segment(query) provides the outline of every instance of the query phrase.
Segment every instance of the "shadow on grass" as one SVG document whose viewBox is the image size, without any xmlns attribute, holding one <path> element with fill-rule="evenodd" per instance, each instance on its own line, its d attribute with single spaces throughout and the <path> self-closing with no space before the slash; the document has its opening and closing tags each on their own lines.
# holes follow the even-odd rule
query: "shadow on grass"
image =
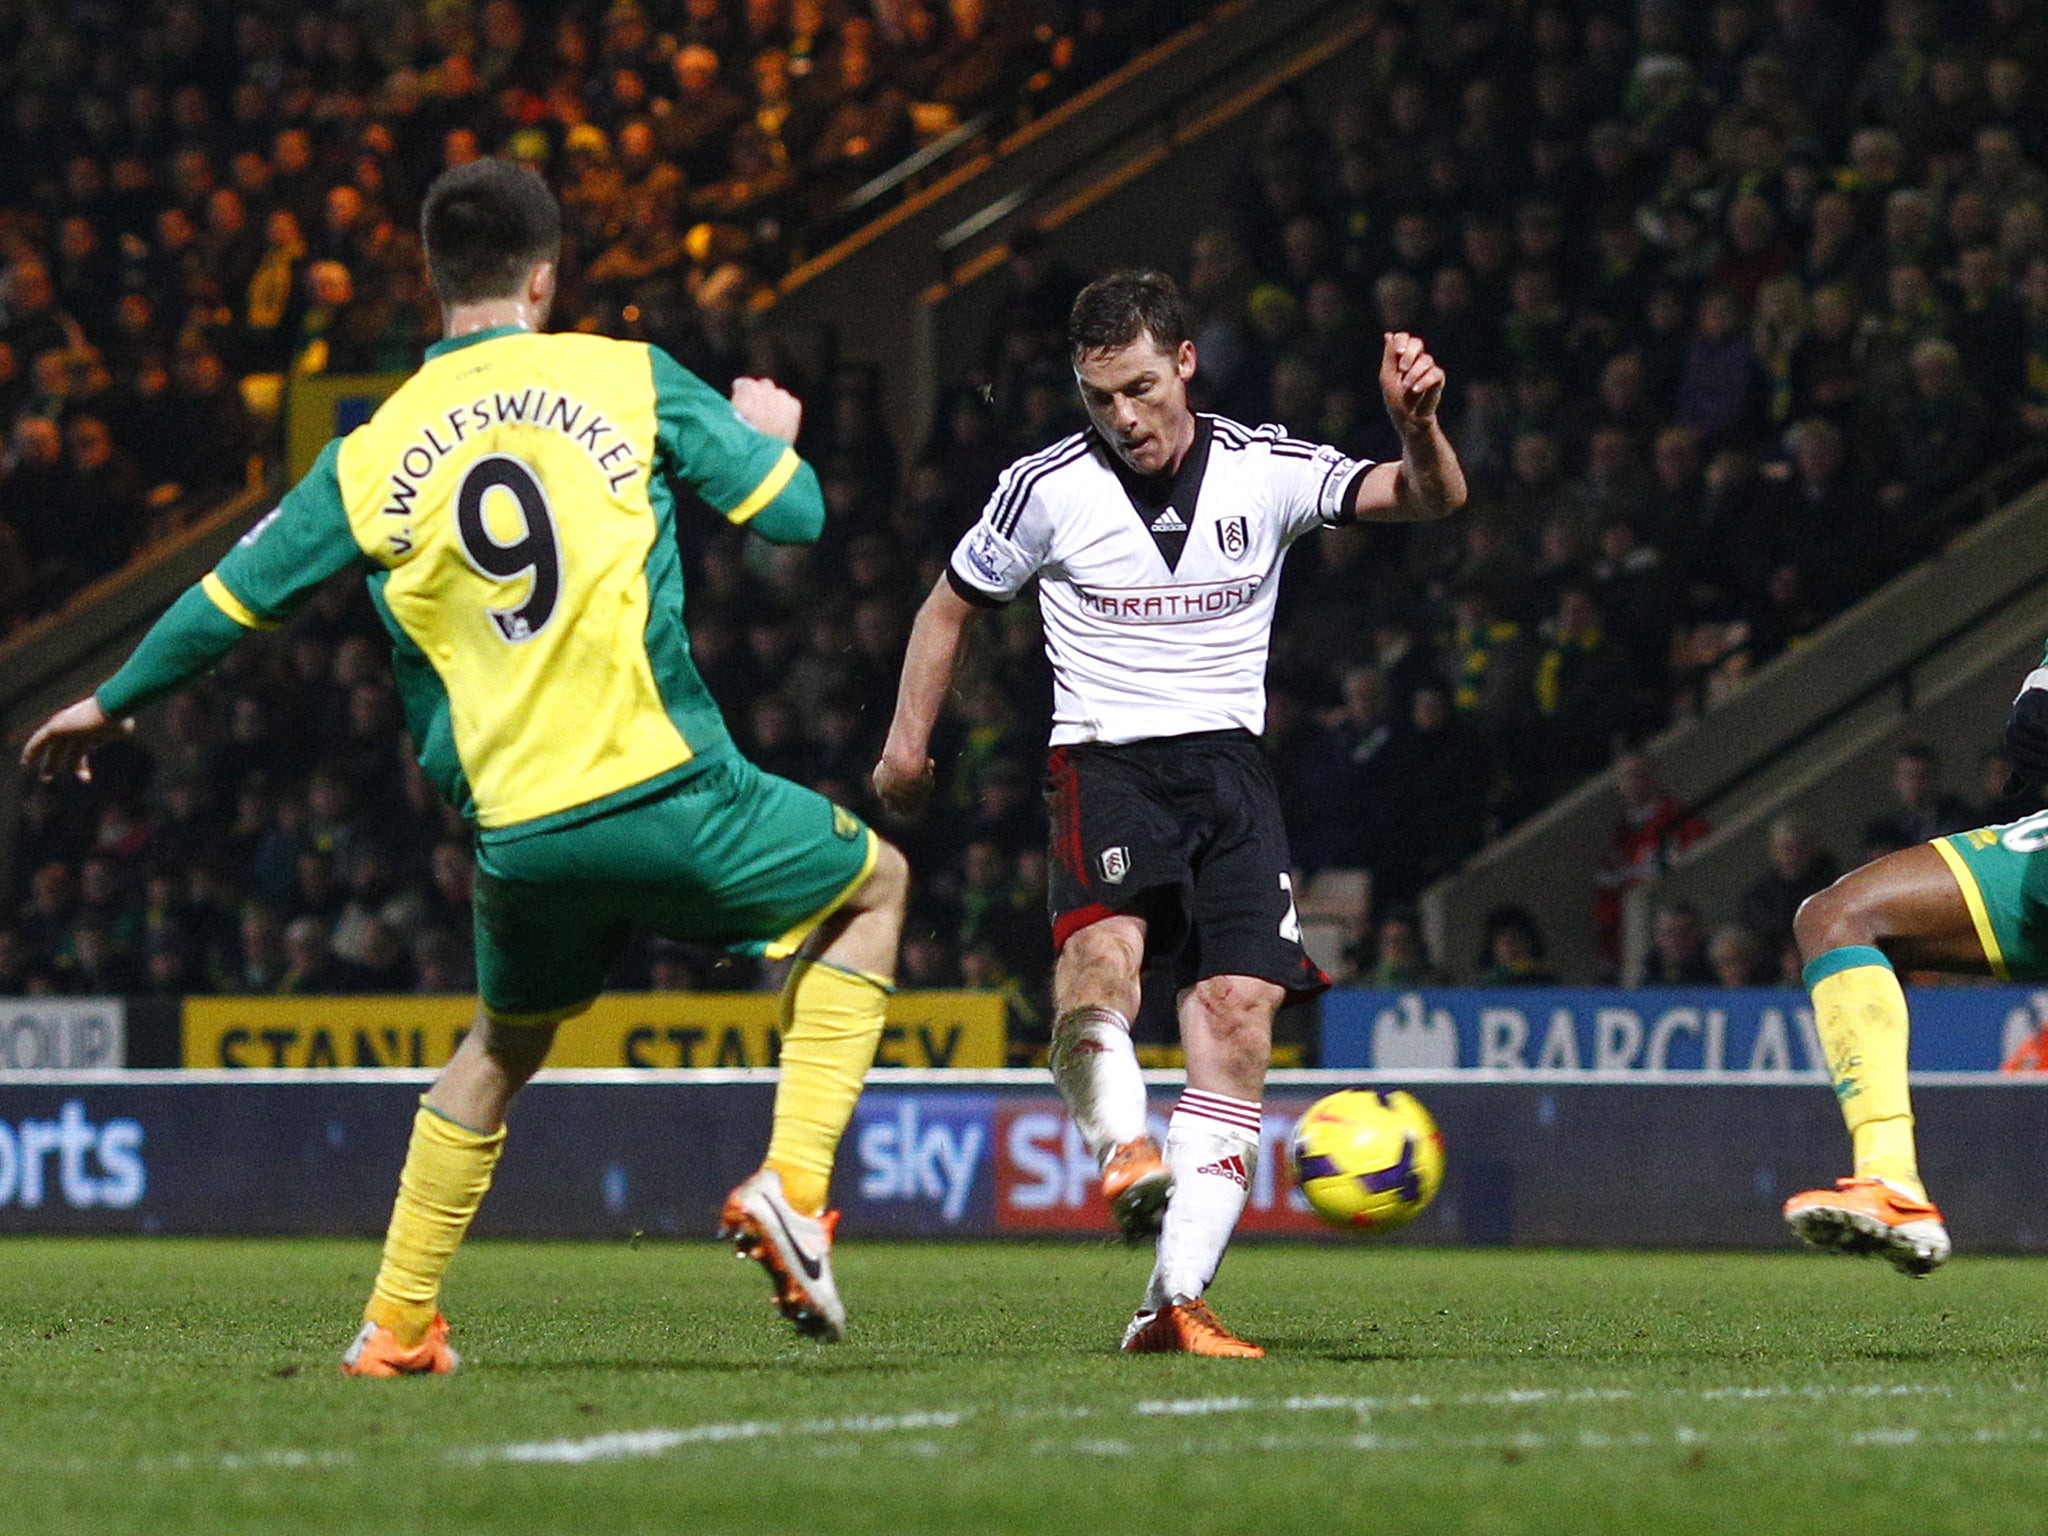
<svg viewBox="0 0 2048 1536">
<path fill-rule="evenodd" d="M 914 1367 L 913 1362 L 867 1357 L 812 1358 L 790 1357 L 735 1359 L 577 1356 L 573 1357 L 479 1360 L 464 1373 L 542 1376 L 594 1372 L 625 1375 L 788 1376 L 793 1371 L 806 1376 L 849 1376 L 901 1374 Z"/>
<path fill-rule="evenodd" d="M 1854 1352 L 1853 1358 L 1859 1361 L 1906 1365 L 1930 1365 L 1953 1364 L 1976 1360 L 1988 1362 L 2021 1358 L 2021 1353 L 2008 1344 L 1997 1347 L 1974 1347 L 1962 1341 L 1953 1346 L 1938 1348 L 1875 1347 Z"/>
<path fill-rule="evenodd" d="M 1249 1335 L 1268 1351 L 1268 1359 L 1283 1362 L 1316 1360 L 1348 1364 L 1378 1364 L 1401 1365 L 1458 1361 L 1473 1358 L 1455 1349 L 1408 1345 L 1391 1340 L 1350 1338 L 1325 1333 L 1314 1335 L 1300 1335 L 1265 1329 L 1253 1329 Z"/>
</svg>

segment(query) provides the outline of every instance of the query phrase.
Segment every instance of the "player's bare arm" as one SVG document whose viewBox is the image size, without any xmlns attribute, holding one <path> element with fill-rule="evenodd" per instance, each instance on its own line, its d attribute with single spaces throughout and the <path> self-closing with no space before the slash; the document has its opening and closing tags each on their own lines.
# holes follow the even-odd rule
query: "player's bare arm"
<svg viewBox="0 0 2048 1536">
<path fill-rule="evenodd" d="M 790 444 L 795 444 L 801 424 L 802 406 L 798 398 L 767 378 L 741 377 L 734 380 L 731 397 L 735 412 L 756 430 Z"/>
<path fill-rule="evenodd" d="M 60 709 L 40 725 L 25 744 L 21 756 L 22 765 L 44 782 L 71 773 L 81 782 L 91 783 L 90 750 L 134 730 L 132 719 L 110 719 L 92 695 Z"/>
<path fill-rule="evenodd" d="M 1393 522 L 1435 520 L 1457 511 L 1467 500 L 1467 485 L 1457 456 L 1437 417 L 1445 380 L 1443 371 L 1419 337 L 1403 331 L 1386 333 L 1378 378 L 1386 408 L 1404 448 L 1401 461 L 1374 466 L 1360 481 L 1354 503 L 1354 513 L 1360 521 Z"/>
<path fill-rule="evenodd" d="M 911 815 L 922 809 L 933 783 L 934 769 L 928 745 L 941 706 L 952 682 L 964 631 L 977 609 L 958 595 L 942 575 L 919 610 L 909 637 L 896 706 L 881 758 L 872 772 L 872 782 L 884 806 L 896 814 Z"/>
</svg>

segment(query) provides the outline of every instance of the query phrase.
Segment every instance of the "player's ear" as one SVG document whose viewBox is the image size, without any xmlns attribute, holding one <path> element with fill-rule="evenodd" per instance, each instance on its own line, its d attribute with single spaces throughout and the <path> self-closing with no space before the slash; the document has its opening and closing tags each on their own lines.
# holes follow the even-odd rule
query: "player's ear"
<svg viewBox="0 0 2048 1536">
<path fill-rule="evenodd" d="M 548 260 L 536 264 L 529 272 L 527 283 L 527 297 L 535 309 L 544 315 L 550 308 L 556 292 L 558 265 L 555 260 Z"/>
<path fill-rule="evenodd" d="M 1197 356 L 1195 346 L 1191 339 L 1183 339 L 1176 354 L 1176 372 L 1179 379 L 1184 383 L 1192 379 L 1197 367 Z"/>
</svg>

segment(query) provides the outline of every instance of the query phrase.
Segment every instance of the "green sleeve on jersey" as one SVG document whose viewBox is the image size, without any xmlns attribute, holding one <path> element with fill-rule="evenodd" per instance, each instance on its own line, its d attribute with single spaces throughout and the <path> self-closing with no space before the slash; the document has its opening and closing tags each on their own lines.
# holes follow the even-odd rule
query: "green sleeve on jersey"
<svg viewBox="0 0 2048 1536">
<path fill-rule="evenodd" d="M 331 439 L 305 477 L 286 494 L 276 509 L 249 532 L 218 564 L 213 577 L 261 628 L 280 621 L 319 584 L 339 572 L 367 561 L 349 522 L 340 491 L 337 467 L 342 438 Z"/>
<path fill-rule="evenodd" d="M 231 650 L 246 630 L 221 610 L 198 585 L 187 589 L 148 632 L 120 670 L 94 695 L 108 717 L 124 716 L 206 672 Z"/>
<path fill-rule="evenodd" d="M 658 446 L 664 468 L 718 512 L 778 543 L 815 542 L 825 522 L 823 497 L 815 471 L 780 440 L 760 432 L 741 419 L 727 400 L 657 347 L 649 347 L 656 398 Z"/>
<path fill-rule="evenodd" d="M 336 467 L 341 439 L 330 441 L 309 473 L 285 495 L 278 507 L 256 524 L 200 583 L 187 590 L 150 630 L 122 668 L 95 695 L 108 715 L 124 715 L 198 677 L 223 657 L 249 628 L 271 628 L 320 582 L 365 558 L 356 542 L 341 500 Z"/>
</svg>

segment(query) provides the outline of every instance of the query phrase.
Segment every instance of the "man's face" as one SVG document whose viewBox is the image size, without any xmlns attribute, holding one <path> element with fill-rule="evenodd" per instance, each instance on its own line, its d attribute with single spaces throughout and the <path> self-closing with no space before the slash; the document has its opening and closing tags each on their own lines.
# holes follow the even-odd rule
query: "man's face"
<svg viewBox="0 0 2048 1536">
<path fill-rule="evenodd" d="M 1819 431 L 1801 432 L 1795 451 L 1798 467 L 1803 479 L 1812 484 L 1825 484 L 1839 469 L 1843 461 L 1841 440 L 1831 434 Z"/>
<path fill-rule="evenodd" d="M 111 439 L 105 424 L 93 417 L 78 417 L 72 423 L 70 433 L 70 448 L 75 465 L 81 470 L 96 469 L 108 462 L 112 455 Z"/>
<path fill-rule="evenodd" d="M 1934 765 L 1916 753 L 1899 756 L 1895 763 L 1894 772 L 1895 791 L 1904 804 L 1915 807 L 1931 803 L 1936 795 L 1936 776 Z"/>
<path fill-rule="evenodd" d="M 1645 805 L 1655 796 L 1655 781 L 1648 760 L 1635 753 L 1626 753 L 1616 759 L 1615 767 L 1618 791 L 1629 805 Z"/>
<path fill-rule="evenodd" d="M 1654 941 L 1658 950 L 1666 956 L 1675 959 L 1687 957 L 1698 951 L 1700 935 L 1698 922 L 1692 915 L 1680 911 L 1667 910 L 1659 913 L 1655 921 Z"/>
<path fill-rule="evenodd" d="M 1170 352 L 1144 331 L 1125 347 L 1090 352 L 1074 368 L 1083 405 L 1096 427 L 1128 466 L 1141 475 L 1159 474 L 1174 467 L 1191 439 L 1193 422 L 1186 387 L 1197 362 L 1192 342 L 1186 340 Z"/>
<path fill-rule="evenodd" d="M 26 418 L 17 428 L 15 436 L 16 452 L 23 461 L 40 467 L 56 463 L 61 456 L 63 447 L 61 434 L 55 425 L 44 417 Z"/>
<path fill-rule="evenodd" d="M 1343 679 L 1343 692 L 1347 709 L 1355 720 L 1376 721 L 1386 712 L 1388 692 L 1384 675 L 1374 669 L 1359 668 L 1347 672 Z"/>
</svg>

